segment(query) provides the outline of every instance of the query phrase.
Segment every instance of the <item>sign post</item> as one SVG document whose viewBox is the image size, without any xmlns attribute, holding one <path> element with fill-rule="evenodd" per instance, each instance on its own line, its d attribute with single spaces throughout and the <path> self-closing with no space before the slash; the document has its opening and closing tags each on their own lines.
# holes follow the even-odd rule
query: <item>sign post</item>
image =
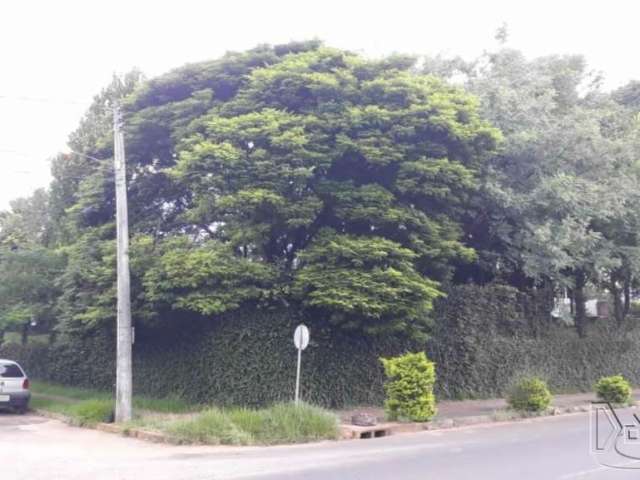
<svg viewBox="0 0 640 480">
<path fill-rule="evenodd" d="M 309 343 L 310 336 L 308 328 L 305 325 L 301 324 L 296 329 L 294 333 L 294 344 L 298 351 L 297 364 L 296 382 L 295 391 L 295 404 L 298 405 L 299 403 L 300 379 L 301 369 L 301 355 L 303 350 L 306 349 Z"/>
</svg>

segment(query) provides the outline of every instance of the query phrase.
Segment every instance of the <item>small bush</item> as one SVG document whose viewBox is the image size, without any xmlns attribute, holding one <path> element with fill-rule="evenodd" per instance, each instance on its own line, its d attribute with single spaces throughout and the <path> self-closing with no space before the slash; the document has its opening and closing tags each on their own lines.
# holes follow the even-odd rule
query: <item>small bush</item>
<svg viewBox="0 0 640 480">
<path fill-rule="evenodd" d="M 436 403 L 433 391 L 435 380 L 435 365 L 426 356 L 424 352 L 410 353 L 390 359 L 381 359 L 387 378 L 384 388 L 387 396 L 385 403 L 385 408 L 388 418 L 392 420 L 407 420 L 421 422 L 429 421 L 436 413 Z"/>
<path fill-rule="evenodd" d="M 535 377 L 524 378 L 516 382 L 510 389 L 507 396 L 507 401 L 510 407 L 518 411 L 537 412 L 543 411 L 548 408 L 552 400 L 552 396 L 545 382 L 539 378 Z"/>
<path fill-rule="evenodd" d="M 624 404 L 629 402 L 631 398 L 632 390 L 630 383 L 621 375 L 613 375 L 615 376 L 603 377 L 596 383 L 595 388 L 598 398 L 611 403 Z"/>
<path fill-rule="evenodd" d="M 72 419 L 80 425 L 91 425 L 104 422 L 108 423 L 113 422 L 114 402 L 111 400 L 97 400 L 86 400 L 69 406 L 65 408 L 65 413 L 72 417 Z"/>
</svg>

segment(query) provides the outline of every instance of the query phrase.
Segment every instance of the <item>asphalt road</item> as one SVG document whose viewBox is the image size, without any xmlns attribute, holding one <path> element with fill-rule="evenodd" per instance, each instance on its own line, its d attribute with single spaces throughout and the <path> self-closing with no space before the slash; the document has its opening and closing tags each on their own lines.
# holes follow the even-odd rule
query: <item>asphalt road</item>
<svg viewBox="0 0 640 480">
<path fill-rule="evenodd" d="M 498 424 L 404 435 L 376 439 L 264 448 L 197 447 L 158 445 L 96 431 L 70 427 L 58 422 L 31 415 L 22 416 L 0 413 L 0 479 L 5 480 L 191 480 L 239 479 L 288 480 L 422 480 L 483 479 L 500 480 L 595 479 L 640 479 L 640 463 L 623 462 L 625 466 L 639 467 L 634 470 L 622 470 L 599 466 L 589 453 L 589 416 L 580 414 L 507 424 Z"/>
</svg>

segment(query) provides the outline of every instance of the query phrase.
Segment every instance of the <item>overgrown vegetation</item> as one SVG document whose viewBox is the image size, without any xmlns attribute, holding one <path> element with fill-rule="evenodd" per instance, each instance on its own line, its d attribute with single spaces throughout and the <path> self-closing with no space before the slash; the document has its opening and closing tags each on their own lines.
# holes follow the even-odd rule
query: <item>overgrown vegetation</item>
<svg viewBox="0 0 640 480">
<path fill-rule="evenodd" d="M 603 377 L 595 384 L 595 390 L 599 399 L 616 404 L 625 404 L 629 403 L 631 399 L 632 389 L 630 383 L 621 375 L 613 375 L 615 376 Z"/>
<path fill-rule="evenodd" d="M 71 399 L 34 396 L 31 402 L 31 407 L 63 415 L 68 418 L 71 423 L 80 426 L 92 426 L 98 423 L 109 423 L 113 421 L 114 403 L 111 399 L 99 398 L 94 399 L 76 400 Z"/>
<path fill-rule="evenodd" d="M 507 402 L 509 406 L 515 410 L 527 412 L 541 412 L 547 409 L 551 403 L 552 396 L 545 381 L 536 377 L 531 377 L 518 379 L 507 393 Z"/>
<path fill-rule="evenodd" d="M 102 422 L 109 422 L 113 412 L 113 393 L 108 391 L 67 386 L 38 380 L 32 383 L 31 390 L 34 395 L 32 402 L 32 406 L 64 414 L 76 419 L 78 423 L 83 424 Z M 203 409 L 202 405 L 191 403 L 174 395 L 158 398 L 146 396 L 134 395 L 133 404 L 135 409 L 160 413 L 186 413 L 193 412 Z"/>
<path fill-rule="evenodd" d="M 208 409 L 190 418 L 167 423 L 161 427 L 174 441 L 181 442 L 211 444 L 241 445 L 258 444 L 267 445 L 297 443 L 338 438 L 338 418 L 325 410 L 305 404 L 295 405 L 291 403 L 284 403 L 257 410 L 245 409 Z"/>
<path fill-rule="evenodd" d="M 193 443 L 221 445 L 248 445 L 253 444 L 268 445 L 305 442 L 328 439 L 336 439 L 338 435 L 338 420 L 336 416 L 324 409 L 303 403 L 297 406 L 292 403 L 280 403 L 263 409 L 233 408 L 215 408 L 210 406 L 189 404 L 175 398 L 162 398 L 134 397 L 136 416 L 130 426 L 158 431 L 167 435 L 169 439 L 177 443 Z M 64 415 L 71 423 L 81 426 L 92 426 L 98 423 L 113 422 L 114 403 L 112 394 L 89 389 L 73 388 L 42 382 L 34 382 L 32 407 Z"/>
<path fill-rule="evenodd" d="M 381 359 L 387 379 L 384 387 L 386 392 L 385 409 L 388 418 L 394 420 L 407 420 L 421 422 L 429 421 L 436 413 L 436 401 L 433 391 L 435 380 L 435 368 L 434 363 L 428 360 L 424 352 L 408 353 L 395 358 Z"/>
</svg>

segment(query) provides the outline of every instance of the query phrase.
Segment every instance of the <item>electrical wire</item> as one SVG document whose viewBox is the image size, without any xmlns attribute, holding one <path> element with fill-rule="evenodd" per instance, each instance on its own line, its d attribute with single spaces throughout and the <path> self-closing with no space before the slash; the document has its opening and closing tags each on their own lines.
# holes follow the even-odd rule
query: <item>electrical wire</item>
<svg viewBox="0 0 640 480">
<path fill-rule="evenodd" d="M 18 101 L 34 103 L 46 103 L 67 105 L 90 106 L 92 102 L 81 101 L 68 99 L 39 97 L 20 96 L 6 95 L 0 95 L 0 100 Z"/>
<path fill-rule="evenodd" d="M 40 155 L 33 152 L 29 152 L 7 148 L 0 147 L 0 152 L 9 153 L 32 158 L 42 158 Z M 77 155 L 91 160 L 103 162 L 101 161 L 111 160 L 108 158 L 103 159 L 99 158 L 79 152 L 69 149 L 69 152 L 59 152 L 49 158 L 60 154 L 65 155 L 65 154 L 72 155 Z"/>
</svg>

